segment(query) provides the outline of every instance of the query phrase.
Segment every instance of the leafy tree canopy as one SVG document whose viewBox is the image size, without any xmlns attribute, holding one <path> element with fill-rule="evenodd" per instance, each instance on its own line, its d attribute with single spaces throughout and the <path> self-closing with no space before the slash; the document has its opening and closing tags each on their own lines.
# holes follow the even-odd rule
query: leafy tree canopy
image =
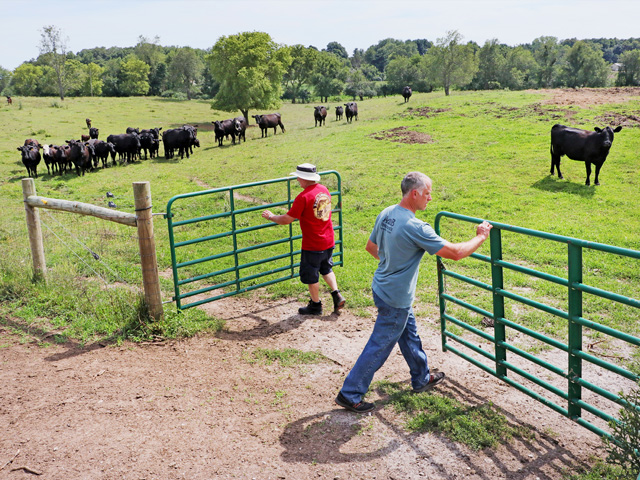
<svg viewBox="0 0 640 480">
<path fill-rule="evenodd" d="M 219 39 L 207 57 L 212 74 L 221 85 L 211 108 L 227 111 L 240 110 L 247 119 L 249 109 L 268 109 L 280 107 L 282 92 L 282 78 L 291 62 L 290 50 L 277 45 L 266 32 L 245 32 L 236 35 L 224 36 Z"/>
</svg>

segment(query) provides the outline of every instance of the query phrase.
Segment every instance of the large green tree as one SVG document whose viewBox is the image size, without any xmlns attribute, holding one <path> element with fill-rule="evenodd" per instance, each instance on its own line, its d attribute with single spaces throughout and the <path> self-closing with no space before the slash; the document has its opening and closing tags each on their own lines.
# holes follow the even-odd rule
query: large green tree
<svg viewBox="0 0 640 480">
<path fill-rule="evenodd" d="M 365 52 L 364 57 L 367 62 L 375 66 L 380 72 L 384 72 L 388 63 L 394 58 L 403 57 L 412 57 L 419 54 L 418 48 L 415 42 L 409 40 L 404 42 L 396 39 L 388 38 L 380 41 L 377 45 L 370 46 Z"/>
<path fill-rule="evenodd" d="M 640 86 L 640 49 L 623 52 L 619 58 L 621 65 L 616 83 L 619 86 Z"/>
<path fill-rule="evenodd" d="M 219 90 L 212 104 L 212 108 L 227 111 L 240 110 L 247 120 L 249 109 L 267 109 L 280 107 L 281 102 L 283 77 L 291 62 L 291 56 L 288 48 L 276 44 L 266 32 L 244 32 L 239 34 L 221 37 L 214 46 L 211 53 L 207 57 L 212 75 L 220 85 Z"/>
<path fill-rule="evenodd" d="M 11 89 L 15 95 L 32 96 L 39 94 L 39 90 L 38 85 L 43 76 L 43 67 L 34 65 L 30 63 L 23 63 L 14 70 L 10 86 Z"/>
<path fill-rule="evenodd" d="M 512 90 L 517 90 L 529 88 L 535 88 L 537 84 L 537 72 L 538 66 L 531 51 L 521 46 L 517 47 L 509 50 L 506 57 L 506 63 L 504 71 L 501 77 L 501 81 L 502 85 L 507 87 Z"/>
<path fill-rule="evenodd" d="M 42 58 L 48 65 L 52 67 L 54 71 L 60 99 L 64 100 L 65 93 L 67 86 L 66 62 L 67 60 L 67 40 L 60 29 L 53 25 L 49 25 L 42 28 L 41 34 L 40 51 Z"/>
<path fill-rule="evenodd" d="M 289 47 L 290 53 L 292 60 L 290 65 L 283 77 L 283 81 L 292 99 L 292 103 L 296 103 L 296 99 L 299 98 L 304 85 L 309 84 L 313 73 L 318 53 L 317 49 L 307 48 L 299 44 Z"/>
<path fill-rule="evenodd" d="M 326 51 L 333 54 L 345 59 L 349 59 L 349 56 L 344 46 L 343 46 L 338 42 L 330 42 L 327 46 Z"/>
<path fill-rule="evenodd" d="M 415 89 L 415 87 L 422 77 L 420 69 L 420 57 L 416 56 L 411 58 L 403 57 L 396 58 L 390 61 L 387 66 L 385 72 L 386 81 L 391 92 L 400 93 L 405 86 L 410 86 Z"/>
<path fill-rule="evenodd" d="M 5 90 L 9 85 L 11 80 L 12 74 L 13 73 L 9 70 L 5 69 L 0 66 L 0 93 L 2 93 L 6 95 L 11 95 Z"/>
<path fill-rule="evenodd" d="M 534 56 L 538 64 L 538 88 L 551 88 L 554 84 L 556 80 L 558 69 L 558 64 L 562 51 L 556 37 L 547 36 L 543 36 L 535 39 L 532 43 L 532 48 Z"/>
<path fill-rule="evenodd" d="M 168 75 L 171 85 L 174 90 L 180 90 L 186 94 L 188 100 L 191 100 L 194 94 L 199 93 L 202 82 L 202 74 L 204 67 L 204 63 L 194 48 L 184 47 L 175 50 L 168 55 Z"/>
<path fill-rule="evenodd" d="M 435 86 L 440 86 L 444 88 L 445 95 L 449 95 L 452 86 L 466 86 L 472 81 L 473 77 L 477 70 L 477 61 L 471 45 L 465 45 L 461 43 L 463 37 L 456 31 L 449 31 L 446 36 L 437 40 L 436 44 L 431 47 L 423 58 L 426 73 Z"/>
<path fill-rule="evenodd" d="M 604 60 L 601 51 L 588 43 L 582 41 L 578 41 L 570 48 L 565 57 L 562 69 L 564 83 L 570 87 L 602 87 L 606 86 L 609 69 Z"/>
<path fill-rule="evenodd" d="M 472 83 L 473 88 L 486 90 L 491 89 L 498 89 L 504 87 L 504 77 L 508 67 L 506 62 L 506 58 L 508 47 L 499 43 L 497 39 L 486 40 L 484 46 L 477 52 L 478 64 L 478 70 Z"/>
<path fill-rule="evenodd" d="M 158 36 L 150 39 L 142 35 L 138 36 L 138 42 L 133 49 L 137 57 L 149 65 L 150 69 L 149 78 L 149 82 L 150 88 L 149 93 L 152 95 L 160 95 L 167 85 L 165 85 L 167 72 L 166 55 L 164 49 L 160 44 L 160 40 Z"/>
<path fill-rule="evenodd" d="M 148 79 L 150 68 L 146 63 L 138 58 L 133 54 L 129 54 L 120 65 L 120 73 L 121 81 L 119 86 L 121 95 L 132 96 L 146 95 L 149 90 L 149 84 Z"/>
<path fill-rule="evenodd" d="M 320 96 L 322 101 L 328 101 L 328 96 L 340 94 L 344 88 L 345 83 L 349 74 L 348 63 L 335 55 L 325 52 L 320 52 L 317 57 L 316 64 L 311 81 L 314 87 L 316 94 Z"/>
</svg>

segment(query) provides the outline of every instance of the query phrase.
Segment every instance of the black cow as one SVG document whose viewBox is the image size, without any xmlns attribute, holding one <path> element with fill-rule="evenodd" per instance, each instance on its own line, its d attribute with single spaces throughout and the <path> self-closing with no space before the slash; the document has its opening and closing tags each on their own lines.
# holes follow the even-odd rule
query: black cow
<svg viewBox="0 0 640 480">
<path fill-rule="evenodd" d="M 113 144 L 116 152 L 118 153 L 120 158 L 124 157 L 124 161 L 133 161 L 139 154 L 141 148 L 139 135 L 135 133 L 125 133 L 127 134 L 109 135 L 107 138 L 107 142 Z"/>
<path fill-rule="evenodd" d="M 93 147 L 77 140 L 67 140 L 66 142 L 70 148 L 68 155 L 69 161 L 75 165 L 76 172 L 78 176 L 84 176 L 85 172 L 92 168 Z"/>
<path fill-rule="evenodd" d="M 139 128 L 129 127 L 127 127 L 126 132 L 128 134 L 134 133 L 139 134 L 140 134 Z"/>
<path fill-rule="evenodd" d="M 175 153 L 177 149 L 182 159 L 185 153 L 188 159 L 192 146 L 199 146 L 199 142 L 196 137 L 197 131 L 194 127 L 188 126 L 182 126 L 184 127 L 164 131 L 162 135 L 165 153 L 165 158 L 172 158 Z"/>
<path fill-rule="evenodd" d="M 327 110 L 324 106 L 318 106 L 314 107 L 314 112 L 315 126 L 319 126 L 318 125 L 319 122 L 321 127 L 326 122 Z"/>
<path fill-rule="evenodd" d="M 412 90 L 410 86 L 405 86 L 402 91 L 402 95 L 404 98 L 405 103 L 408 102 L 412 94 Z"/>
<path fill-rule="evenodd" d="M 87 128 L 89 128 L 90 130 L 91 126 L 91 119 L 87 118 L 86 117 L 86 122 Z"/>
<path fill-rule="evenodd" d="M 274 136 L 276 133 L 276 127 L 280 126 L 283 133 L 285 132 L 285 128 L 281 121 L 281 115 L 278 113 L 272 113 L 274 114 L 252 115 L 261 129 L 262 137 L 268 136 L 268 128 L 274 128 Z"/>
<path fill-rule="evenodd" d="M 155 127 L 153 128 L 140 130 L 140 134 L 147 133 L 148 133 L 152 134 L 155 139 L 159 139 L 160 137 L 159 133 L 162 128 L 163 127 Z"/>
<path fill-rule="evenodd" d="M 148 151 L 152 158 L 154 158 L 154 150 L 155 152 L 154 142 L 157 143 L 158 141 L 151 132 L 143 130 L 139 136 L 141 149 L 143 152 L 144 150 L 145 161 L 147 158 Z"/>
<path fill-rule="evenodd" d="M 94 168 L 97 168 L 100 160 L 102 163 L 102 167 L 105 168 L 108 166 L 108 158 L 110 154 L 114 165 L 115 165 L 115 158 L 116 152 L 114 144 L 100 140 L 93 139 L 88 142 L 93 148 L 94 152 L 94 158 L 93 160 Z"/>
<path fill-rule="evenodd" d="M 344 110 L 342 106 L 336 106 L 336 121 L 341 120 L 344 112 Z"/>
<path fill-rule="evenodd" d="M 99 129 L 94 127 L 90 127 L 92 128 L 89 128 L 89 135 L 90 139 L 98 139 L 99 133 Z"/>
<path fill-rule="evenodd" d="M 54 154 L 54 159 L 58 166 L 58 170 L 60 174 L 65 173 L 70 166 L 69 158 L 68 156 L 70 148 L 69 145 L 59 145 L 57 149 Z"/>
<path fill-rule="evenodd" d="M 242 116 L 236 117 L 233 121 L 235 133 L 238 139 L 239 144 L 241 139 L 246 142 L 246 138 L 245 133 L 248 126 L 247 120 Z"/>
<path fill-rule="evenodd" d="M 55 159 L 55 155 L 57 147 L 53 145 L 42 144 L 42 158 L 47 168 L 48 174 L 52 175 L 51 172 L 56 173 L 56 168 L 57 164 Z"/>
<path fill-rule="evenodd" d="M 358 120 L 358 112 L 357 103 L 355 102 L 349 102 L 345 104 L 344 104 L 346 108 L 345 111 L 347 123 L 351 123 L 354 117 L 355 117 L 356 121 Z"/>
<path fill-rule="evenodd" d="M 23 163 L 27 170 L 27 175 L 30 177 L 37 178 L 37 167 L 41 159 L 41 155 L 38 147 L 31 145 L 24 145 L 16 148 L 21 152 L 21 159 Z"/>
<path fill-rule="evenodd" d="M 233 118 L 221 121 L 216 121 L 212 122 L 214 126 L 215 139 L 220 147 L 222 146 L 224 137 L 228 139 L 230 134 L 232 138 L 232 143 L 235 144 L 235 140 L 236 132 Z"/>
<path fill-rule="evenodd" d="M 608 126 L 604 129 L 595 127 L 593 132 L 557 124 L 551 128 L 551 168 L 550 172 L 552 176 L 556 167 L 559 178 L 563 178 L 560 169 L 561 156 L 566 155 L 570 159 L 585 162 L 587 176 L 585 185 L 590 185 L 591 164 L 595 164 L 595 185 L 599 185 L 598 177 L 600 170 L 606 159 L 614 139 L 614 134 L 620 131 L 623 127 L 619 126 L 614 129 Z"/>
</svg>

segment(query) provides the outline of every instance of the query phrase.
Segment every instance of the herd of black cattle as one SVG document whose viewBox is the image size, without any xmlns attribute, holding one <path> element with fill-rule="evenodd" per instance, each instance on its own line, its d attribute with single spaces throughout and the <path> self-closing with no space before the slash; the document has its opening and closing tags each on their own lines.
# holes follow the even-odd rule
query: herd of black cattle
<svg viewBox="0 0 640 480">
<path fill-rule="evenodd" d="M 183 158 L 193 153 L 193 147 L 201 146 L 197 137 L 197 126 L 185 125 L 179 128 L 165 130 L 160 140 L 160 127 L 144 130 L 128 127 L 125 134 L 109 135 L 105 141 L 98 140 L 99 130 L 91 126 L 91 120 L 86 118 L 89 135 L 82 135 L 81 140 L 67 140 L 65 145 L 40 145 L 37 140 L 27 139 L 19 148 L 28 176 L 37 177 L 37 168 L 42 158 L 49 174 L 62 174 L 75 168 L 78 177 L 89 170 L 97 169 L 101 161 L 103 169 L 107 167 L 109 155 L 115 167 L 117 154 L 121 164 L 132 162 L 148 155 L 153 158 L 158 155 L 160 142 L 164 144 L 165 158 L 173 158 L 176 154 Z M 596 127 L 593 132 L 556 124 L 551 128 L 551 175 L 557 170 L 558 177 L 563 178 L 560 169 L 560 158 L 565 155 L 570 159 L 585 162 L 586 170 L 586 185 L 590 185 L 591 165 L 595 166 L 595 185 L 599 185 L 599 172 L 607 157 L 613 142 L 614 134 L 621 130 L 621 125 L 614 129 L 608 126 L 603 129 Z M 242 140 L 246 142 L 245 132 L 248 126 L 247 119 L 243 117 L 212 122 L 214 126 L 215 139 L 221 147 L 224 139 L 231 139 L 233 144 Z M 275 136 L 278 126 L 285 132 L 280 113 L 252 115 L 261 130 L 262 137 L 268 136 L 268 128 L 273 128 Z M 348 124 L 358 118 L 357 102 L 349 102 L 341 106 L 335 107 L 336 121 L 341 120 L 344 113 Z M 326 124 L 327 106 L 315 106 L 314 111 L 315 126 Z M 411 88 L 406 86 L 402 93 L 406 103 L 411 96 Z"/>
<path fill-rule="evenodd" d="M 164 130 L 160 136 L 161 127 L 140 130 L 129 126 L 124 134 L 109 135 L 105 141 L 99 139 L 99 129 L 91 126 L 91 120 L 87 117 L 86 122 L 89 134 L 81 136 L 81 140 L 66 140 L 64 145 L 41 144 L 35 139 L 27 139 L 17 150 L 21 152 L 21 160 L 27 170 L 27 176 L 37 178 L 37 167 L 43 159 L 49 175 L 62 174 L 75 170 L 78 176 L 84 175 L 86 171 L 97 169 L 101 164 L 103 168 L 108 167 L 111 156 L 112 166 L 116 165 L 116 154 L 120 164 L 130 163 L 141 158 L 144 151 L 144 159 L 154 158 L 158 155 L 160 142 L 164 145 L 165 158 L 169 159 L 177 155 L 183 158 L 193 153 L 193 147 L 199 147 L 200 143 L 197 137 L 197 126 L 185 125 L 179 128 Z M 233 145 L 238 140 L 246 141 L 245 132 L 248 124 L 244 116 L 231 119 L 213 122 L 215 138 L 219 146 L 223 146 L 223 140 L 231 137 Z M 285 129 L 279 113 L 252 116 L 261 130 L 262 137 L 267 136 L 269 128 L 273 128 L 275 135 L 278 125 L 284 133 Z M 357 103 L 349 102 L 345 104 L 347 121 L 350 124 L 353 118 L 357 119 Z M 327 107 L 319 106 L 313 109 L 317 127 L 319 117 L 322 125 L 327 114 Z M 342 106 L 336 108 L 336 120 L 341 119 L 344 111 Z"/>
</svg>

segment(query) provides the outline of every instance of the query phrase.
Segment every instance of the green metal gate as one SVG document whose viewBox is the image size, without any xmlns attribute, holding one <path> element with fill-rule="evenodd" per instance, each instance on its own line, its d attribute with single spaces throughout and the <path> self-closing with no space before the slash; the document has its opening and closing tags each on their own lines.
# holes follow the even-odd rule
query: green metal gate
<svg viewBox="0 0 640 480">
<path fill-rule="evenodd" d="M 438 276 L 442 345 L 444 351 L 451 351 L 563 415 L 601 436 L 611 438 L 610 434 L 583 418 L 583 410 L 607 422 L 618 421 L 613 417 L 581 399 L 584 388 L 595 394 L 624 407 L 628 403 L 617 395 L 584 379 L 582 373 L 583 362 L 588 362 L 613 374 L 637 382 L 639 377 L 627 369 L 586 352 L 583 348 L 583 327 L 635 346 L 640 346 L 640 338 L 614 329 L 595 321 L 583 317 L 583 294 L 588 294 L 640 310 L 639 300 L 591 286 L 583 283 L 583 251 L 597 251 L 633 259 L 640 259 L 640 251 L 626 249 L 499 223 L 491 221 L 493 228 L 490 233 L 490 257 L 475 253 L 470 257 L 489 264 L 491 284 L 445 269 L 442 259 L 438 258 Z M 566 278 L 535 270 L 526 266 L 503 260 L 503 231 L 527 236 L 530 242 L 532 237 L 567 245 L 567 274 Z M 566 310 L 538 302 L 513 291 L 505 290 L 504 281 L 505 271 L 513 271 L 567 288 Z M 568 335 L 566 344 L 537 331 L 532 330 L 509 319 L 505 309 L 505 298 L 567 321 Z M 543 360 L 507 341 L 507 328 L 567 353 L 567 368 L 559 367 Z M 445 277 L 462 282 L 463 287 L 473 291 L 476 286 L 491 296 L 491 311 L 449 294 L 445 287 Z M 514 355 L 543 368 L 567 381 L 566 392 L 509 361 L 508 354 Z M 493 321 L 494 330 L 493 335 L 446 312 L 448 301 L 462 308 L 460 312 L 471 312 Z M 508 376 L 512 372 L 564 400 L 564 404 L 560 405 Z M 435 230 L 439 235 L 441 219 L 447 218 L 479 225 L 483 220 L 448 212 L 439 212 L 435 220 Z M 454 325 L 472 334 L 473 342 L 451 332 L 448 325 Z M 477 336 L 493 344 L 493 351 L 488 351 L 477 344 Z M 472 357 L 471 352 L 491 361 L 487 364 Z M 458 346 L 463 345 L 467 350 L 463 352 Z M 640 412 L 640 405 L 634 406 Z"/>
<path fill-rule="evenodd" d="M 285 227 L 265 220 L 260 216 L 261 210 L 280 207 L 288 210 L 293 202 L 292 181 L 298 187 L 295 176 L 177 195 L 171 198 L 167 205 L 166 216 L 168 224 L 175 297 L 177 309 L 184 309 L 298 277 L 299 256 L 301 235 L 297 221 Z M 333 201 L 332 217 L 333 227 L 337 232 L 334 254 L 334 266 L 344 265 L 343 242 L 341 177 L 337 171 L 319 172 L 332 197 L 337 197 L 337 202 Z M 282 198 L 287 199 L 266 204 L 261 198 L 272 196 Z M 184 304 L 183 299 L 198 296 L 193 302 Z M 253 232 L 262 230 L 259 239 Z M 260 251 L 267 251 L 265 258 Z M 194 213 L 202 215 L 193 217 Z"/>
</svg>

